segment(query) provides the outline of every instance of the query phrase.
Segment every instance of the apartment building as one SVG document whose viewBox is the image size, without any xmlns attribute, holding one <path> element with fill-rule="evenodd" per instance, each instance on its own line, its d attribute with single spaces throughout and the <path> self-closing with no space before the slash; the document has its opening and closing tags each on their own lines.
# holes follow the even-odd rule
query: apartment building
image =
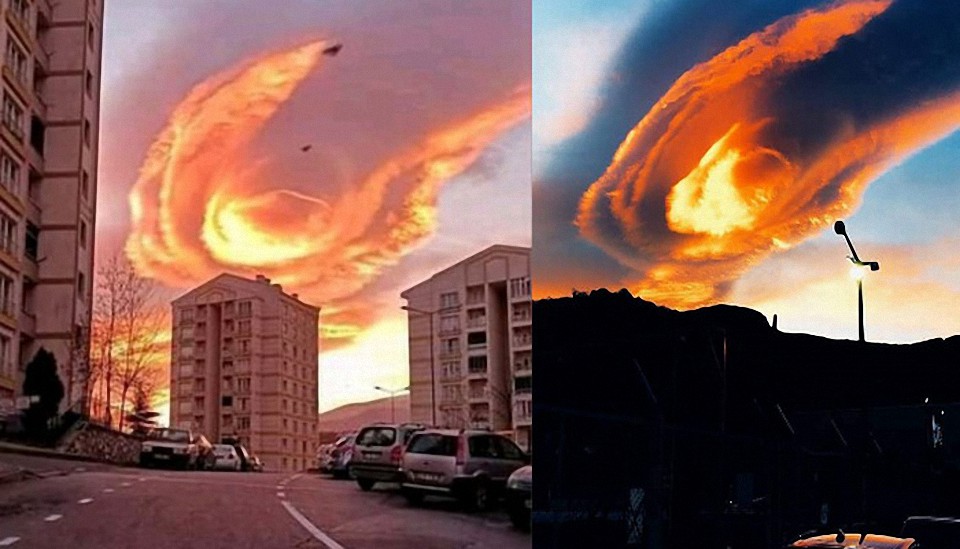
<svg viewBox="0 0 960 549">
<path fill-rule="evenodd" d="M 81 405 L 87 360 L 86 349 L 91 313 L 96 198 L 103 0 L 0 0 L 0 40 L 4 53 L 2 61 L 2 117 L 0 121 L 0 400 L 7 402 L 20 394 L 25 366 L 41 346 L 55 354 L 66 391 L 61 407 Z"/>
<path fill-rule="evenodd" d="M 170 424 L 174 427 L 193 428 L 214 442 L 234 437 L 263 460 L 269 469 L 288 471 L 302 470 L 310 466 L 315 454 L 318 413 L 318 333 L 320 309 L 299 300 L 297 294 L 286 294 L 279 285 L 262 276 L 251 280 L 228 274 L 222 274 L 173 301 L 170 396 Z"/>
<path fill-rule="evenodd" d="M 456 428 L 485 428 L 497 431 L 509 431 L 523 448 L 530 448 L 532 420 L 532 311 L 529 248 L 501 245 L 494 245 L 434 275 L 430 279 L 400 293 L 407 300 L 409 345 L 411 420 Z"/>
</svg>

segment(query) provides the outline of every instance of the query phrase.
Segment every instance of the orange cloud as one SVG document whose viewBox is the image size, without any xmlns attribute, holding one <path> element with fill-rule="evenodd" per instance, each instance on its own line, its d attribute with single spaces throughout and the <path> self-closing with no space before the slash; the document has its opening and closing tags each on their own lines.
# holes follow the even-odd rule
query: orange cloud
<svg viewBox="0 0 960 549">
<path fill-rule="evenodd" d="M 429 132 L 341 191 L 315 195 L 286 188 L 270 169 L 271 158 L 252 157 L 251 143 L 306 78 L 323 67 L 325 42 L 318 41 L 277 53 L 265 55 L 213 77 L 195 87 L 173 111 L 167 123 L 150 148 L 130 195 L 132 227 L 125 251 L 140 273 L 175 287 L 191 287 L 225 271 L 250 277 L 260 273 L 299 292 L 306 300 L 325 305 L 355 294 L 435 232 L 437 224 L 436 200 L 443 184 L 472 166 L 486 147 L 530 115 L 531 103 L 528 85 Z M 328 337 L 349 339 L 357 334 L 367 314 L 345 312 L 324 326 Z"/>
<path fill-rule="evenodd" d="M 687 308 L 719 301 L 741 274 L 770 255 L 789 249 L 854 211 L 867 184 L 912 153 L 948 135 L 960 125 L 960 93 L 944 93 L 876 117 L 857 120 L 840 112 L 832 125 L 800 147 L 798 135 L 790 134 L 803 118 L 816 113 L 790 112 L 773 98 L 786 78 L 827 56 L 890 7 L 891 0 L 851 0 L 785 17 L 683 74 L 623 140 L 606 171 L 582 196 L 575 222 L 583 235 L 637 274 L 628 284 L 639 295 L 669 306 Z M 829 89 L 813 101 L 830 110 Z M 822 92 L 811 88 L 806 95 Z"/>
</svg>

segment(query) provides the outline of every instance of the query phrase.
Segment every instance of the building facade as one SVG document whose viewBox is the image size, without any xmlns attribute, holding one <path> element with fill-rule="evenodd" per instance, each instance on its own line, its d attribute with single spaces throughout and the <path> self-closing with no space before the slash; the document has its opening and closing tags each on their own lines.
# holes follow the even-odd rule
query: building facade
<svg viewBox="0 0 960 549">
<path fill-rule="evenodd" d="M 20 394 L 25 367 L 41 346 L 55 354 L 66 391 L 61 407 L 81 406 L 87 369 L 87 343 L 91 313 L 97 180 L 98 136 L 103 0 L 0 0 L 2 15 L 0 38 L 5 52 L 2 62 L 2 119 L 0 123 L 0 400 L 6 402 Z"/>
<path fill-rule="evenodd" d="M 407 301 L 409 345 L 411 420 L 454 428 L 486 428 L 496 431 L 509 431 L 517 442 L 528 450 L 530 446 L 532 421 L 532 311 L 529 248 L 500 245 L 494 245 L 434 275 L 429 279 L 401 293 Z"/>
<path fill-rule="evenodd" d="M 308 468 L 315 454 L 318 413 L 318 342 L 319 308 L 301 302 L 296 294 L 286 295 L 280 286 L 261 276 L 253 281 L 224 273 L 173 301 L 170 399 L 170 426 L 190 428 L 203 434 L 213 442 L 235 437 L 273 470 L 293 471 Z"/>
</svg>

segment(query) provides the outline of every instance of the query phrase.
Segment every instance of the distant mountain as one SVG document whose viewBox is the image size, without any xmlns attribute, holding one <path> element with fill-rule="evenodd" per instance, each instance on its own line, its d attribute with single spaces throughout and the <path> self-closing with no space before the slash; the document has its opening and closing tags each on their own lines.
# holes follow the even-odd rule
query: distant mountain
<svg viewBox="0 0 960 549">
<path fill-rule="evenodd" d="M 390 397 L 370 401 L 345 405 L 320 414 L 318 430 L 322 432 L 335 432 L 355 430 L 367 424 L 379 421 L 391 421 L 391 408 Z M 398 395 L 394 404 L 397 423 L 409 421 L 410 413 L 409 395 Z"/>
</svg>

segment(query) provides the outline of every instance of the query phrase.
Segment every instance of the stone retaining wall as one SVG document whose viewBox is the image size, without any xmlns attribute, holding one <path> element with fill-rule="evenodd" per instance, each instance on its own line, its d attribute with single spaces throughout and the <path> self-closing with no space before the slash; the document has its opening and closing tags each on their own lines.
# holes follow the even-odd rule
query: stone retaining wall
<svg viewBox="0 0 960 549">
<path fill-rule="evenodd" d="M 141 443 L 139 438 L 104 427 L 96 424 L 88 423 L 77 432 L 64 450 L 66 453 L 81 455 L 101 461 L 123 465 L 136 464 L 139 458 Z"/>
</svg>

